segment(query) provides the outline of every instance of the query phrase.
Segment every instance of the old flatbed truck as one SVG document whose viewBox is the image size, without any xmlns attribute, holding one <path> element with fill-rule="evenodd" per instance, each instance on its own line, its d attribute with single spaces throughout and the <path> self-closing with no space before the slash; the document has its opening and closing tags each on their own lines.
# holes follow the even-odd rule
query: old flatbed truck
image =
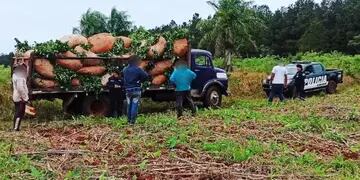
<svg viewBox="0 0 360 180">
<path fill-rule="evenodd" d="M 228 96 L 228 78 L 226 73 L 224 70 L 214 67 L 212 54 L 210 52 L 203 50 L 193 49 L 188 51 L 187 60 L 191 70 L 197 74 L 197 78 L 193 81 L 192 86 L 191 94 L 194 100 L 202 102 L 205 107 L 220 107 L 222 102 L 222 95 Z M 30 101 L 41 100 L 41 99 L 50 100 L 59 99 L 63 100 L 63 110 L 68 113 L 88 115 L 108 115 L 110 110 L 110 102 L 108 94 L 108 90 L 104 87 L 100 93 L 96 95 L 92 92 L 86 92 L 82 89 L 67 89 L 59 88 L 48 90 L 40 89 L 35 87 L 32 82 L 32 79 L 34 71 L 32 63 L 36 57 L 31 57 L 29 60 L 29 72 L 28 81 Z M 150 98 L 155 101 L 175 101 L 175 87 L 168 83 L 167 85 L 146 87 L 143 91 L 143 97 Z M 124 62 L 126 62 L 126 58 L 103 58 L 99 57 L 93 59 L 102 59 L 102 60 L 118 62 L 120 65 L 124 66 Z M 83 59 L 80 57 L 78 58 L 70 58 L 73 59 Z"/>
</svg>

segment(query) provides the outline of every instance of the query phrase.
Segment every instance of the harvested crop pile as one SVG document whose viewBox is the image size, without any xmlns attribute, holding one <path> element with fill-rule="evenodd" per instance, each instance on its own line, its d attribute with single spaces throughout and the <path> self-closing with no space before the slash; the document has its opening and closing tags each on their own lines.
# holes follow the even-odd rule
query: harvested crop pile
<svg viewBox="0 0 360 180">
<path fill-rule="evenodd" d="M 154 58 L 163 56 L 163 54 L 164 54 L 167 42 L 164 37 L 160 37 L 158 40 L 158 42 L 154 45 L 150 47 L 148 54 L 149 57 Z"/>
<path fill-rule="evenodd" d="M 173 53 L 177 56 L 181 57 L 185 57 L 188 51 L 189 46 L 188 43 L 187 39 L 182 39 L 174 41 L 174 45 L 172 46 L 174 46 Z"/>
<path fill-rule="evenodd" d="M 124 36 L 120 36 L 116 38 L 122 40 L 124 47 L 125 48 L 130 48 L 131 46 L 132 40 L 129 38 Z"/>
<path fill-rule="evenodd" d="M 54 72 L 54 68 L 52 64 L 51 64 L 49 60 L 45 59 L 36 59 L 34 62 L 34 68 L 37 73 L 46 78 L 53 79 L 55 76 Z"/>
<path fill-rule="evenodd" d="M 101 33 L 92 36 L 88 38 L 89 43 L 92 45 L 91 51 L 95 53 L 105 53 L 111 51 L 113 47 L 116 40 L 117 39 L 110 34 L 108 33 Z"/>
<path fill-rule="evenodd" d="M 77 71 L 79 74 L 92 75 L 103 75 L 105 73 L 106 69 L 104 66 L 91 66 L 89 67 L 84 67 Z"/>
<path fill-rule="evenodd" d="M 148 73 L 152 76 L 153 81 L 145 84 L 163 85 L 167 83 L 169 74 L 172 69 L 173 61 L 176 57 L 181 58 L 185 57 L 188 52 L 188 42 L 186 32 L 179 29 L 163 34 L 155 34 L 148 31 L 143 28 L 139 28 L 127 37 L 123 36 L 114 36 L 109 33 L 101 33 L 86 37 L 79 35 L 68 35 L 63 37 L 58 40 L 52 40 L 42 43 L 37 43 L 30 45 L 25 41 L 23 43 L 17 40 L 17 51 L 22 53 L 24 58 L 38 57 L 38 59 L 31 61 L 37 76 L 36 83 L 38 87 L 51 88 L 58 84 L 59 88 L 68 89 L 79 86 L 86 91 L 97 89 L 101 89 L 105 84 L 100 84 L 98 78 L 104 74 L 108 74 L 117 69 L 120 70 L 126 65 L 128 58 L 132 55 L 136 55 L 143 59 L 139 67 L 145 70 L 155 67 Z M 53 80 L 58 83 L 47 81 L 44 80 Z"/>
<path fill-rule="evenodd" d="M 71 85 L 77 87 L 75 86 L 80 86 L 81 84 L 80 80 L 76 78 L 75 78 L 71 80 Z"/>
<path fill-rule="evenodd" d="M 77 35 L 73 34 L 72 35 L 68 35 L 64 36 L 61 38 L 59 40 L 64 43 L 67 43 L 69 47 L 73 48 L 74 47 L 80 45 L 87 45 L 88 43 L 88 42 L 87 38 L 81 35 Z"/>
<path fill-rule="evenodd" d="M 139 67 L 144 70 L 148 65 L 150 61 L 146 60 L 144 60 L 140 63 Z"/>
<path fill-rule="evenodd" d="M 152 81 L 152 84 L 155 85 L 161 85 L 163 84 L 167 81 L 167 77 L 164 75 L 157 75 L 159 76 L 155 76 Z"/>
<path fill-rule="evenodd" d="M 171 60 L 163 60 L 165 61 L 161 61 L 156 63 L 154 68 L 151 70 L 150 75 L 155 76 L 162 74 L 171 68 L 173 64 Z"/>
<path fill-rule="evenodd" d="M 82 68 L 83 66 L 80 60 L 74 59 L 57 59 L 56 61 L 59 66 L 60 64 L 60 66 L 71 70 L 76 71 Z"/>
<path fill-rule="evenodd" d="M 39 88 L 48 89 L 52 89 L 56 87 L 57 86 L 59 85 L 54 81 L 52 80 L 48 80 L 39 78 L 35 78 L 33 81 L 34 85 Z"/>
<path fill-rule="evenodd" d="M 98 57 L 97 54 L 94 53 L 90 51 L 86 50 L 82 47 L 80 46 L 76 46 L 74 50 L 83 57 L 86 58 L 82 60 L 82 64 L 85 66 L 97 66 L 102 64 L 104 62 L 100 59 L 94 59 Z"/>
</svg>

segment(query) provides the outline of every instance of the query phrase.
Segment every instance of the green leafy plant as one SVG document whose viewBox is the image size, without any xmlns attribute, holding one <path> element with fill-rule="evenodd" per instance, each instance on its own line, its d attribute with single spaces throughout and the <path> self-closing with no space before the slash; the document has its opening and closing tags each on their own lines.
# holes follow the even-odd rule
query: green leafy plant
<svg viewBox="0 0 360 180">
<path fill-rule="evenodd" d="M 175 28 L 177 29 L 172 29 L 172 30 L 165 33 L 164 32 L 164 37 L 167 41 L 167 45 L 165 51 L 164 57 L 170 59 L 174 58 L 173 53 L 172 53 L 174 41 L 180 39 L 187 38 L 187 40 L 189 36 L 189 32 L 188 29 L 182 28 Z"/>
<path fill-rule="evenodd" d="M 102 89 L 101 78 L 97 76 L 93 76 L 84 75 L 80 76 L 79 77 L 80 81 L 84 90 L 84 91 L 89 92 L 95 92 L 93 93 L 98 94 L 100 93 Z"/>
<path fill-rule="evenodd" d="M 43 43 L 37 43 L 35 42 L 34 50 L 35 54 L 39 56 L 49 58 L 47 59 L 54 60 L 56 55 L 56 54 L 72 50 L 66 43 L 62 43 L 61 41 L 57 40 L 55 41 L 51 40 Z"/>
<path fill-rule="evenodd" d="M 125 48 L 124 46 L 124 42 L 120 39 L 118 39 L 115 43 L 113 49 L 112 48 L 111 54 L 116 56 L 117 55 L 123 55 L 129 53 L 129 49 Z"/>
<path fill-rule="evenodd" d="M 16 43 L 15 47 L 17 52 L 22 53 L 23 53 L 33 48 L 29 45 L 28 41 L 21 42 L 21 41 L 16 38 L 14 39 L 16 42 Z"/>
<path fill-rule="evenodd" d="M 61 88 L 63 88 L 67 90 L 72 87 L 72 86 L 71 82 L 73 78 L 77 77 L 77 75 L 74 71 L 64 68 L 63 68 L 59 66 L 55 66 L 55 80 L 60 84 Z"/>
<path fill-rule="evenodd" d="M 142 27 L 138 28 L 133 34 L 130 35 L 131 40 L 132 38 L 132 43 L 131 52 L 134 54 L 138 55 L 140 58 L 145 59 L 147 56 L 148 51 L 150 46 L 156 43 L 156 41 L 159 37 L 159 35 L 155 35 L 146 30 Z"/>
</svg>

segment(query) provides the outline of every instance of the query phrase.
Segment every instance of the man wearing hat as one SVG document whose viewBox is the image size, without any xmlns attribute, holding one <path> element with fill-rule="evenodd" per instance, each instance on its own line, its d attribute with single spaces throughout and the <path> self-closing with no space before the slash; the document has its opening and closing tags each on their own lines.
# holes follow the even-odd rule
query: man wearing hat
<svg viewBox="0 0 360 180">
<path fill-rule="evenodd" d="M 29 100 L 27 82 L 27 66 L 23 63 L 19 63 L 21 64 L 15 64 L 12 76 L 13 92 L 13 100 L 15 105 L 15 109 L 14 118 L 13 128 L 15 131 L 19 131 L 20 129 L 21 122 L 25 114 L 25 110 L 27 101 Z"/>
</svg>

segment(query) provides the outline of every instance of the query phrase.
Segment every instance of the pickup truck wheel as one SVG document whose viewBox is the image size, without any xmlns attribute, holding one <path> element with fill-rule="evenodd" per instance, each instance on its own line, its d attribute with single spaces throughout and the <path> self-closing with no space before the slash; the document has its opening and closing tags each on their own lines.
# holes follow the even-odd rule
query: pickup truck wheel
<svg viewBox="0 0 360 180">
<path fill-rule="evenodd" d="M 219 108 L 221 106 L 222 100 L 222 95 L 218 87 L 214 86 L 212 87 L 210 87 L 206 92 L 204 99 L 204 106 L 207 108 Z"/>
<path fill-rule="evenodd" d="M 336 93 L 337 85 L 336 81 L 332 80 L 331 79 L 328 83 L 327 89 L 326 90 L 328 94 L 332 94 Z"/>
<path fill-rule="evenodd" d="M 94 96 L 89 96 L 85 97 L 83 102 L 82 104 L 83 114 L 86 115 L 103 116 L 107 116 L 110 112 L 111 105 L 110 104 L 110 99 L 106 96 L 102 95 L 104 96 L 100 96 L 97 98 Z"/>
</svg>

